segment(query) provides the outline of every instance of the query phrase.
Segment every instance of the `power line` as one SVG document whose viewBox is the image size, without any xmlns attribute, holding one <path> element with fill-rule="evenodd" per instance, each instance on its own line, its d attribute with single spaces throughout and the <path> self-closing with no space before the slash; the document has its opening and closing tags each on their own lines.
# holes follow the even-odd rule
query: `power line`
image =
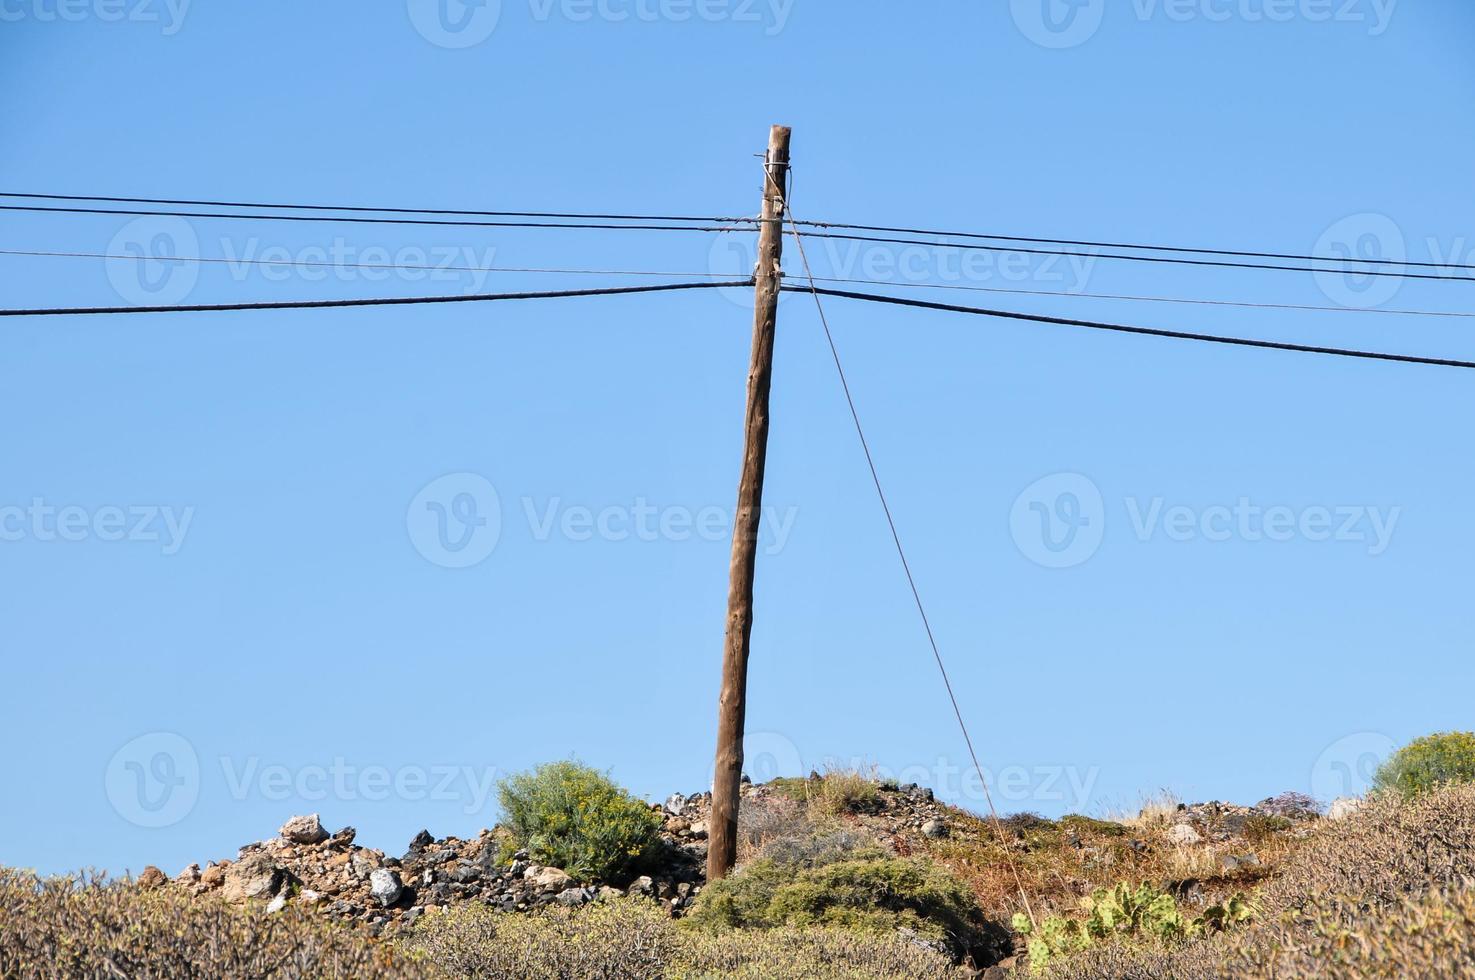
<svg viewBox="0 0 1475 980">
<path fill-rule="evenodd" d="M 821 323 L 853 422 L 891 535 L 935 660 L 984 794 L 1003 853 L 1012 870 L 1028 916 L 1037 925 L 1021 875 L 1016 865 L 959 703 L 908 560 L 862 425 L 820 296 L 822 291 L 816 285 L 804 248 L 802 235 L 791 221 L 791 227 Z M 803 291 L 803 287 L 780 287 L 795 291 Z"/>
<path fill-rule="evenodd" d="M 283 259 L 279 260 L 190 256 L 157 257 L 100 252 L 50 251 L 0 249 L 0 255 L 36 257 L 87 258 L 126 261 L 149 261 L 194 262 L 231 265 L 235 264 L 277 267 L 316 267 L 370 270 L 485 273 L 552 274 L 669 277 L 721 277 L 732 273 L 591 269 L 507 267 L 445 265 L 426 265 L 410 263 L 365 263 Z"/>
<path fill-rule="evenodd" d="M 911 289 L 955 290 L 1052 298 L 1074 298 L 1299 311 L 1460 318 L 1475 318 L 1475 312 L 1417 310 L 1402 308 L 1368 308 L 1277 303 L 1083 292 L 1065 292 L 945 283 L 904 282 L 858 278 L 814 276 L 813 282 L 878 286 Z M 259 259 L 193 256 L 170 256 L 168 261 L 235 265 L 430 272 L 633 276 L 659 278 L 718 278 L 731 273 L 719 272 L 483 266 L 318 261 L 302 259 Z M 0 249 L 0 254 L 21 257 L 83 258 L 125 261 L 161 261 L 165 258 L 104 252 Z"/>
<path fill-rule="evenodd" d="M 41 316 L 232 311 L 302 309 L 436 304 L 622 295 L 701 289 L 742 287 L 753 285 L 751 280 L 725 282 L 678 283 L 574 290 L 445 296 L 264 302 L 160 306 L 94 307 L 34 309 L 0 309 L 0 316 Z"/>
<path fill-rule="evenodd" d="M 607 222 L 564 222 L 484 220 L 468 221 L 429 219 L 354 217 L 331 215 L 256 214 L 163 210 L 108 209 L 32 205 L 0 205 L 0 210 L 24 212 L 221 219 L 401 225 L 455 227 L 545 228 L 560 229 L 699 232 L 713 233 L 730 232 L 734 228 L 706 225 L 626 224 Z"/>
<path fill-rule="evenodd" d="M 811 232 L 809 236 L 831 239 L 886 244 L 917 245 L 938 248 L 1087 258 L 1202 267 L 1316 273 L 1343 274 L 1385 278 L 1475 282 L 1475 276 L 1439 275 L 1430 273 L 1398 272 L 1368 269 L 1354 271 L 1263 263 L 1230 262 L 1217 260 L 1178 258 L 1118 253 L 1098 253 L 998 245 L 989 245 L 827 232 Z M 1342 260 L 1312 258 L 1311 261 L 1335 262 Z M 1410 265 L 1414 263 L 1390 263 L 1386 264 Z"/>
<path fill-rule="evenodd" d="M 815 282 L 885 286 L 900 288 L 955 290 L 1056 298 L 1084 298 L 1144 302 L 1220 306 L 1242 308 L 1343 313 L 1401 315 L 1439 317 L 1475 318 L 1474 312 L 1417 310 L 1398 308 L 1348 307 L 1221 300 L 1181 297 L 1166 297 L 1125 294 L 1108 294 L 1085 292 L 1066 292 L 934 283 L 916 283 L 852 278 L 812 277 Z"/>
<path fill-rule="evenodd" d="M 872 225 L 823 222 L 800 222 L 806 226 L 824 229 L 856 230 L 891 233 L 965 238 L 975 240 L 1006 241 L 1033 244 L 1050 244 L 1102 248 L 1120 248 L 1149 251 L 1256 258 L 1264 258 L 1319 262 L 1336 262 L 1373 265 L 1395 265 L 1441 269 L 1447 268 L 1447 264 L 1400 260 L 1308 255 L 1262 251 L 1248 251 L 1208 248 L 1027 237 L 966 232 L 944 231 Z"/>
<path fill-rule="evenodd" d="M 1268 341 L 1108 323 L 971 307 L 865 293 L 814 287 L 784 286 L 783 291 L 798 292 L 816 291 L 821 295 L 893 305 L 1101 330 L 1130 334 L 1258 348 L 1437 366 L 1475 369 L 1475 362 Z"/>
<path fill-rule="evenodd" d="M 246 208 L 260 210 L 298 210 L 483 217 L 507 217 L 616 220 L 627 221 L 671 221 L 717 223 L 756 223 L 756 219 L 748 217 L 697 216 L 520 211 L 487 211 L 469 210 L 267 203 L 252 202 L 49 194 L 27 194 L 12 192 L 0 192 L 0 198 L 190 206 Z"/>
</svg>

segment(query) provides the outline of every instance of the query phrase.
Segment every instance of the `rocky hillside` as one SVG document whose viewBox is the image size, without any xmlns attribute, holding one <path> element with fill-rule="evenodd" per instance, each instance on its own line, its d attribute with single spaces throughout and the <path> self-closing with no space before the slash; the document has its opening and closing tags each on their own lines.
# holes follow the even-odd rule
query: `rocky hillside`
<svg viewBox="0 0 1475 980">
<path fill-rule="evenodd" d="M 653 807 L 662 817 L 662 844 L 649 871 L 631 881 L 577 882 L 562 870 L 530 861 L 526 852 L 511 850 L 502 831 L 483 829 L 475 838 L 439 837 L 422 830 L 399 855 L 359 845 L 352 826 L 329 832 L 317 814 L 291 818 L 273 838 L 242 846 L 234 858 L 189 867 L 172 879 L 151 866 L 140 879 L 146 885 L 221 896 L 231 903 L 261 902 L 274 912 L 289 905 L 313 909 L 330 918 L 360 924 L 374 934 L 398 934 L 428 910 L 474 903 L 511 913 L 552 905 L 575 906 L 629 894 L 646 897 L 679 918 L 703 890 L 710 795 L 674 795 Z M 1074 816 L 1055 823 L 1029 814 L 1007 817 L 1002 828 L 1010 857 L 1020 866 L 1035 903 L 1067 905 L 1094 886 L 1125 877 L 1152 875 L 1169 881 L 1187 900 L 1200 900 L 1263 876 L 1274 859 L 1261 852 L 1284 850 L 1274 839 L 1295 832 L 1317 816 L 1305 800 L 1286 796 L 1248 808 L 1209 802 L 1144 816 L 1135 827 Z M 1004 884 L 1000 829 L 976 816 L 937 801 L 927 787 L 865 784 L 834 799 L 835 816 L 901 855 L 929 856 L 972 882 L 988 912 L 1003 923 L 1018 905 L 1018 889 Z M 742 840 L 752 849 L 781 830 L 787 813 L 806 809 L 833 784 L 817 776 L 744 786 Z"/>
</svg>

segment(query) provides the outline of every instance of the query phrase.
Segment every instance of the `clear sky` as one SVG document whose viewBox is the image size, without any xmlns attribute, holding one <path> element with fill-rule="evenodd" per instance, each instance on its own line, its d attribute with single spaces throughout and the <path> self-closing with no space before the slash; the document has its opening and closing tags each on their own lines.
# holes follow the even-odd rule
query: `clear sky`
<svg viewBox="0 0 1475 980">
<path fill-rule="evenodd" d="M 521 304 L 4 321 L 0 328 L 0 645 L 7 740 L 0 754 L 0 863 L 41 868 L 167 869 L 228 855 L 302 811 L 398 854 L 418 829 L 467 835 L 497 819 L 489 778 L 574 755 L 652 799 L 708 785 L 751 316 L 748 295 L 708 292 Z M 417 207 L 731 215 L 755 213 L 768 125 L 792 125 L 798 217 L 1035 236 L 1469 263 L 1475 11 L 1457 0 L 1260 0 L 993 2 L 546 0 L 185 4 L 146 0 L 0 0 L 0 191 Z M 1387 746 L 1436 729 L 1471 728 L 1472 373 L 1136 338 L 835 301 L 827 306 L 896 516 L 1001 810 L 1112 812 L 1155 792 L 1250 802 L 1284 789 L 1341 796 Z M 780 313 L 764 549 L 759 562 L 748 726 L 760 776 L 858 760 L 982 805 L 855 440 L 811 302 L 788 296 Z M 752 237 L 205 220 L 137 226 L 120 217 L 4 212 L 0 249 L 154 255 L 148 262 L 0 255 L 3 307 L 392 296 L 622 284 L 646 278 L 508 273 L 428 277 L 352 267 L 390 263 L 747 274 Z M 1165 327 L 1475 359 L 1471 319 L 1162 304 L 1057 295 L 1086 292 L 1328 306 L 1475 311 L 1475 284 L 1004 257 L 814 242 L 810 258 L 828 275 L 1046 291 L 1050 296 L 906 290 L 907 295 Z M 159 255 L 328 261 L 328 267 L 156 261 Z"/>
</svg>

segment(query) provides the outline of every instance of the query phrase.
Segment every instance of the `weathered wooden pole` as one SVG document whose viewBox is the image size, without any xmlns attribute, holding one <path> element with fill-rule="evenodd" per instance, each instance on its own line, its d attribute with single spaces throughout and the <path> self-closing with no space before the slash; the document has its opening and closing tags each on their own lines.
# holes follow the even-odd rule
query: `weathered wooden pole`
<svg viewBox="0 0 1475 980">
<path fill-rule="evenodd" d="M 753 586 L 769 427 L 769 407 L 777 309 L 781 283 L 781 262 L 791 130 L 784 126 L 773 126 L 764 165 L 764 185 L 755 280 L 755 319 L 747 393 L 744 453 L 734 527 L 715 766 L 707 864 L 708 881 L 726 877 L 736 862 L 737 824 L 742 775 L 747 673 L 753 617 Z"/>
</svg>

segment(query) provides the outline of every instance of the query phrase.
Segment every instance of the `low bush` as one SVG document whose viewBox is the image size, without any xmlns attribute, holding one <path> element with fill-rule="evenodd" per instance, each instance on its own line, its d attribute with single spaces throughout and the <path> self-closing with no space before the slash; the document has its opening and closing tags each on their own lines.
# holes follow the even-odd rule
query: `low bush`
<svg viewBox="0 0 1475 980">
<path fill-rule="evenodd" d="M 499 786 L 499 796 L 512 847 L 526 849 L 535 861 L 560 868 L 578 880 L 622 883 L 637 874 L 659 847 L 661 818 L 649 805 L 628 793 L 603 774 L 579 763 L 565 761 L 548 764 L 504 780 Z"/>
<path fill-rule="evenodd" d="M 680 960 L 669 972 L 670 980 L 864 980 L 963 980 L 974 973 L 954 967 L 946 956 L 901 936 L 878 936 L 831 929 L 821 930 L 776 929 L 754 934 L 690 932 Z"/>
<path fill-rule="evenodd" d="M 534 914 L 498 913 L 484 906 L 461 906 L 427 914 L 417 925 L 413 936 L 402 945 L 446 977 L 485 980 L 576 980 L 624 977 L 662 977 L 679 952 L 682 938 L 668 914 L 652 902 L 622 901 L 577 908 L 553 907 Z"/>
<path fill-rule="evenodd" d="M 755 861 L 728 878 L 706 886 L 687 921 L 695 928 L 711 930 L 833 927 L 879 935 L 911 934 L 956 958 L 972 954 L 982 962 L 994 962 L 1005 937 L 1002 929 L 987 922 L 968 888 L 943 869 L 926 861 L 897 858 L 873 845 L 859 844 L 842 834 L 819 838 L 807 849 L 790 842 L 774 855 Z"/>
<path fill-rule="evenodd" d="M 293 908 L 269 917 L 261 908 L 235 909 L 212 897 L 195 897 L 169 887 L 150 890 L 130 882 L 112 882 L 91 876 L 41 879 L 29 873 L 0 869 L 0 977 L 33 980 L 115 980 L 122 977 L 147 977 L 153 980 L 235 980 L 242 977 L 401 980 L 425 976 L 420 968 L 386 947 L 374 944 L 365 935 Z"/>
<path fill-rule="evenodd" d="M 1281 873 L 1256 893 L 1261 915 L 1244 929 L 1161 948 L 1130 944 L 1102 944 L 1050 962 L 1045 973 L 1053 980 L 1279 980 L 1290 977 L 1325 976 L 1357 980 L 1475 976 L 1475 792 L 1475 785 L 1441 788 L 1408 800 L 1397 794 L 1378 794 L 1349 819 L 1321 824 L 1282 865 Z"/>
<path fill-rule="evenodd" d="M 635 977 L 669 980 L 962 980 L 946 957 L 906 939 L 833 930 L 774 929 L 755 933 L 718 933 L 681 928 L 654 903 L 624 900 L 572 909 L 554 908 L 530 915 L 501 914 L 477 906 L 427 914 L 405 947 L 442 977 L 487 980 L 610 980 Z"/>
<path fill-rule="evenodd" d="M 1426 792 L 1448 783 L 1467 783 L 1475 781 L 1475 734 L 1460 732 L 1436 734 L 1417 739 L 1397 752 L 1381 766 L 1374 778 L 1374 787 L 1381 791 L 1392 791 L 1411 796 Z"/>
<path fill-rule="evenodd" d="M 835 816 L 847 813 L 871 813 L 879 807 L 881 786 L 880 781 L 875 777 L 856 770 L 844 769 L 830 769 L 820 780 L 814 781 L 811 787 L 810 806 L 820 816 Z"/>
<path fill-rule="evenodd" d="M 1396 795 L 1373 796 L 1352 818 L 1323 824 L 1285 862 L 1278 877 L 1264 887 L 1261 896 L 1267 916 L 1274 918 L 1346 896 L 1348 916 L 1395 907 L 1407 897 L 1460 884 L 1465 878 L 1475 878 L 1475 784 L 1440 789 L 1407 801 Z"/>
</svg>

